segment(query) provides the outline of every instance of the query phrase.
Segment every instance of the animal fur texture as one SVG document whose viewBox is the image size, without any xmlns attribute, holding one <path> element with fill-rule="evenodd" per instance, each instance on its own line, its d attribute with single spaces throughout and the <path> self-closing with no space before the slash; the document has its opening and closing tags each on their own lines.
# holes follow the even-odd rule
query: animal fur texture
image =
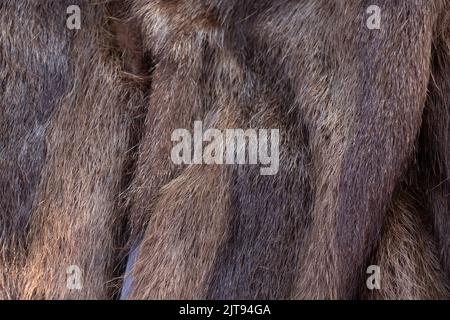
<svg viewBox="0 0 450 320">
<path fill-rule="evenodd" d="M 450 299 L 450 214 L 448 205 L 450 72 L 450 2 L 446 0 L 373 0 L 369 1 L 289 0 L 187 0 L 67 1 L 0 0 L 0 238 L 0 299 L 104 299 L 120 297 L 129 299 Z M 204 129 L 280 128 L 280 170 L 275 176 L 261 176 L 258 166 L 230 165 L 175 165 L 170 158 L 174 129 L 191 129 L 195 121 L 203 121 Z M 82 30 L 70 30 L 65 27 L 66 7 L 79 4 L 82 14 Z M 68 290 L 66 267 L 77 265 L 83 273 L 82 290 Z M 381 290 L 370 291 L 365 285 L 370 264 L 381 267 Z M 381 7 L 381 30 L 369 30 L 366 25 L 369 5 Z"/>
<path fill-rule="evenodd" d="M 2 1 L 0 12 L 2 31 L 1 47 L 2 99 L 1 117 L 2 143 L 1 214 L 2 254 L 0 292 L 2 298 L 47 299 L 78 298 L 103 299 L 112 297 L 117 288 L 116 277 L 123 244 L 124 212 L 120 196 L 129 176 L 130 150 L 132 146 L 136 113 L 143 105 L 144 94 L 140 85 L 132 85 L 135 81 L 127 77 L 120 54 L 106 29 L 109 15 L 105 6 L 92 4 L 88 1 Z M 79 32 L 66 29 L 66 8 L 74 4 L 79 5 L 83 13 L 82 28 Z M 66 268 L 77 265 L 83 272 L 83 291 L 68 291 L 66 284 Z M 124 56 L 133 60 L 130 52 Z"/>
</svg>

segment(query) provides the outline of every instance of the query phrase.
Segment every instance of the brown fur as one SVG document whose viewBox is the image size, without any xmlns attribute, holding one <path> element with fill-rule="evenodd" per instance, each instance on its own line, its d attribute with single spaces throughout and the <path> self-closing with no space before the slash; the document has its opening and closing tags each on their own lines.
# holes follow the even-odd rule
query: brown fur
<svg viewBox="0 0 450 320">
<path fill-rule="evenodd" d="M 448 201 L 449 148 L 448 135 L 450 88 L 450 2 L 446 0 L 376 1 L 276 0 L 247 1 L 229 0 L 130 0 L 99 4 L 82 1 L 45 1 L 44 6 L 32 1 L 3 1 L 0 5 L 0 102 L 0 211 L 0 298 L 47 299 L 87 298 L 96 299 L 114 298 L 122 286 L 120 276 L 125 276 L 123 298 L 142 299 L 357 299 L 450 299 L 450 225 Z M 176 166 L 170 160 L 171 134 L 177 128 L 191 129 L 195 120 L 202 120 L 205 128 L 280 128 L 280 171 L 274 176 L 260 176 L 258 166 Z M 82 7 L 82 29 L 76 32 L 65 29 L 65 9 L 72 3 Z M 77 264 L 83 272 L 83 290 L 70 292 L 66 287 L 66 267 Z M 366 268 L 373 263 L 381 266 L 381 290 L 370 292 L 365 286 Z M 366 8 L 374 3 L 382 8 L 382 30 L 366 29 Z M 125 255 L 132 248 L 138 253 L 134 263 L 130 253 L 128 271 L 123 270 Z"/>
<path fill-rule="evenodd" d="M 10 72 L 2 86 L 12 91 L 3 93 L 2 121 L 7 121 L 10 113 L 15 117 L 3 126 L 4 130 L 23 131 L 17 134 L 17 138 L 7 139 L 7 147 L 22 150 L 24 164 L 14 159 L 15 151 L 5 153 L 11 157 L 9 167 L 2 167 L 2 184 L 12 193 L 11 198 L 2 198 L 2 238 L 4 260 L 1 273 L 4 280 L 0 284 L 0 295 L 7 298 L 46 299 L 77 298 L 111 298 L 119 285 L 114 279 L 118 271 L 122 240 L 123 211 L 120 207 L 119 196 L 122 191 L 134 133 L 134 119 L 142 105 L 143 97 L 140 86 L 133 85 L 128 75 L 133 73 L 132 65 L 123 67 L 111 36 L 107 34 L 109 14 L 105 5 L 92 4 L 88 1 L 48 1 L 43 5 L 35 1 L 10 1 L 3 5 L 1 12 L 3 34 L 10 18 L 24 15 L 23 20 L 15 22 L 10 45 L 2 47 L 3 65 L 2 72 Z M 82 28 L 78 31 L 70 31 L 65 26 L 67 7 L 73 4 L 80 5 L 82 14 Z M 71 264 L 81 267 L 83 290 L 70 292 L 66 286 L 66 270 Z M 9 268 L 20 270 L 20 276 L 11 276 Z M 133 57 L 133 49 L 123 52 L 126 58 Z M 27 184 L 16 187 L 14 182 L 21 179 Z M 28 86 L 23 90 L 13 76 Z M 26 57 L 15 53 L 20 47 Z M 25 199 L 12 200 L 22 193 Z M 25 50 L 33 40 L 32 51 Z M 16 139 L 40 139 L 36 142 L 23 140 Z M 24 209 L 13 207 L 18 202 Z M 29 98 L 25 102 L 13 100 Z M 23 123 L 19 117 L 28 117 Z M 38 135 L 31 131 L 36 127 Z M 32 29 L 27 30 L 21 24 Z"/>
<path fill-rule="evenodd" d="M 65 16 L 57 14 L 56 1 L 49 1 L 42 5 L 30 1 L 25 10 L 24 4 L 16 1 L 3 1 L 0 5 L 0 76 L 1 81 L 0 92 L 1 101 L 0 116 L 0 192 L 0 233 L 1 237 L 0 274 L 0 298 L 17 298 L 20 294 L 20 275 L 24 263 L 27 231 L 42 168 L 45 161 L 45 130 L 56 106 L 62 98 L 69 85 L 69 80 L 73 76 L 67 59 L 68 43 L 65 39 L 70 37 L 67 29 L 58 27 L 65 24 Z M 50 33 L 37 32 L 45 26 L 55 31 Z M 53 16 L 54 19 L 47 20 L 47 16 Z"/>
<path fill-rule="evenodd" d="M 440 263 L 433 238 L 427 224 L 423 219 L 423 212 L 416 211 L 421 207 L 413 197 L 400 194 L 396 203 L 390 206 L 384 226 L 383 235 L 379 242 L 374 264 L 381 266 L 381 290 L 368 291 L 367 289 L 363 291 L 370 299 L 448 299 L 448 281 Z"/>
<path fill-rule="evenodd" d="M 407 290 L 396 295 L 390 288 L 382 296 L 386 298 L 423 297 L 417 287 L 426 280 L 430 297 L 448 297 L 447 278 L 443 273 L 448 247 L 448 208 L 444 206 L 445 195 L 426 188 L 419 179 L 412 184 L 438 198 L 426 212 L 436 220 L 433 228 L 438 236 L 442 264 L 435 265 L 436 257 L 435 242 L 421 231 L 411 237 L 410 230 L 411 218 L 400 209 L 386 212 L 390 202 L 402 208 L 394 192 L 409 171 L 417 172 L 414 159 L 425 151 L 417 143 L 423 116 L 427 122 L 427 112 L 438 113 L 444 118 L 431 120 L 439 135 L 431 161 L 441 171 L 429 173 L 420 179 L 434 182 L 442 178 L 447 149 L 441 145 L 447 139 L 448 100 L 436 93 L 438 109 L 430 111 L 433 95 L 427 99 L 427 89 L 431 76 L 433 59 L 446 53 L 433 46 L 441 35 L 436 26 L 448 3 L 443 1 L 420 1 L 400 2 L 382 1 L 345 4 L 333 1 L 263 1 L 242 3 L 237 1 L 142 1 L 135 1 L 137 13 L 143 18 L 148 50 L 154 53 L 156 64 L 146 132 L 141 148 L 136 178 L 132 186 L 132 223 L 138 234 L 144 231 L 141 227 L 148 219 L 148 227 L 131 277 L 134 282 L 130 298 L 356 298 L 362 294 L 359 289 L 364 280 L 364 273 L 386 220 L 399 222 L 385 233 L 400 237 L 399 232 L 422 249 L 409 247 L 412 265 L 420 264 L 423 258 L 413 251 L 427 250 L 430 268 L 428 278 L 421 274 L 396 284 Z M 203 120 L 210 128 L 282 128 L 281 169 L 276 177 L 260 177 L 256 168 L 178 168 L 170 162 L 170 133 L 177 128 L 190 128 L 194 120 Z M 365 10 L 372 3 L 383 8 L 383 26 L 381 31 L 369 31 L 365 26 Z M 379 253 L 387 268 L 391 262 L 384 256 L 388 249 L 381 247 Z M 448 71 L 448 60 L 444 60 L 434 73 Z M 412 215 L 419 215 L 421 211 L 412 210 Z M 394 265 L 398 272 L 404 266 Z"/>
</svg>

